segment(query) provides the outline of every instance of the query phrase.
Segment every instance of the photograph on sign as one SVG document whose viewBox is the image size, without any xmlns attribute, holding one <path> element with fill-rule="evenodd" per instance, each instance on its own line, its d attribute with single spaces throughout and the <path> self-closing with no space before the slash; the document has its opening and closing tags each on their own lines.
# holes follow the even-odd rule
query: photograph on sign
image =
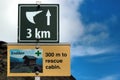
<svg viewBox="0 0 120 80">
<path fill-rule="evenodd" d="M 7 59 L 7 76 L 19 76 L 23 77 L 24 75 L 24 77 L 31 76 L 36 76 L 36 72 L 39 72 L 37 76 L 69 76 L 71 75 L 70 70 L 70 45 L 68 44 L 40 44 L 39 49 L 35 49 L 36 45 L 24 44 L 8 44 L 7 55 L 8 56 Z"/>
<path fill-rule="evenodd" d="M 43 64 L 42 59 L 42 50 L 41 49 L 37 50 L 31 49 L 10 49 L 10 72 L 13 73 L 35 73 L 37 71 L 41 72 L 39 73 L 43 72 L 42 68 Z"/>
<path fill-rule="evenodd" d="M 18 42 L 21 43 L 32 43 L 36 42 L 37 39 L 40 39 L 39 43 L 49 43 L 53 42 L 58 43 L 59 41 L 59 4 L 40 4 L 40 6 L 39 8 L 37 4 L 19 4 L 18 7 L 18 14 L 19 12 L 18 19 Z"/>
</svg>

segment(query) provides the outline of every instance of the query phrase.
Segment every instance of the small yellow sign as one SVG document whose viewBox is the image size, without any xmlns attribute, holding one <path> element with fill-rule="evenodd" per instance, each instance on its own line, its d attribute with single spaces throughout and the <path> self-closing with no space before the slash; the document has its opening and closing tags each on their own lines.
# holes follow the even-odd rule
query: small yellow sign
<svg viewBox="0 0 120 80">
<path fill-rule="evenodd" d="M 71 75 L 70 70 L 70 44 L 39 44 L 39 49 L 35 49 L 36 46 L 33 44 L 8 44 L 7 55 L 8 56 L 7 59 L 7 75 L 10 76 L 20 76 L 24 77 L 31 76 L 36 76 L 36 72 L 40 72 L 39 73 L 37 76 L 69 76 Z"/>
</svg>

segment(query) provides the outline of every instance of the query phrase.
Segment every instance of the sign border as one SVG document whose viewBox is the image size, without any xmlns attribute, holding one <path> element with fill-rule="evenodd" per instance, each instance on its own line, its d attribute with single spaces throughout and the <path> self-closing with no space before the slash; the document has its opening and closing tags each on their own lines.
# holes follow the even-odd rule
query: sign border
<svg viewBox="0 0 120 80">
<path fill-rule="evenodd" d="M 20 23 L 21 16 L 20 18 L 21 13 L 20 15 L 21 11 L 21 7 L 25 6 L 29 7 L 34 6 L 35 7 L 36 6 L 37 8 L 38 4 L 18 4 L 18 43 L 36 43 L 37 42 L 37 38 L 36 40 L 21 40 L 20 37 L 20 29 L 21 23 L 20 25 L 21 21 Z M 59 31 L 59 4 L 40 4 L 40 6 L 49 7 L 47 6 L 52 6 L 57 7 L 57 39 L 55 40 L 39 40 L 39 43 L 59 43 L 59 34 L 60 36 Z"/>
</svg>

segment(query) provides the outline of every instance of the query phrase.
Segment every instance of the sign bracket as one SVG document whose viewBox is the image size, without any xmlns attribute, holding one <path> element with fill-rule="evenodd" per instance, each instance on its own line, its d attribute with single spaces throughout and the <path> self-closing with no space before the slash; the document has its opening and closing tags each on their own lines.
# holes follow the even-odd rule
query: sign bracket
<svg viewBox="0 0 120 80">
<path fill-rule="evenodd" d="M 35 49 L 39 49 L 39 45 L 40 39 L 38 37 L 36 40 L 36 44 Z"/>
<path fill-rule="evenodd" d="M 38 4 L 37 8 L 39 9 L 40 7 L 41 1 L 36 1 L 37 6 Z"/>
</svg>

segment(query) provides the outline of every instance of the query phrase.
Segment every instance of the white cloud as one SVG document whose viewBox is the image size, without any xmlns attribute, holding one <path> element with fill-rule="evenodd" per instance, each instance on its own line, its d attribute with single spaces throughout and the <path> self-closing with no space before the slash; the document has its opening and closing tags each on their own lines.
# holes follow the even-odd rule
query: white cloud
<svg viewBox="0 0 120 80">
<path fill-rule="evenodd" d="M 9 42 L 13 42 L 17 40 L 17 36 L 16 38 L 17 34 L 17 12 L 14 11 L 17 11 L 17 7 L 15 6 L 16 4 L 13 5 L 14 2 L 12 0 L 10 1 L 6 0 L 4 1 L 0 1 L 0 11 L 1 9 L 0 18 L 0 23 L 1 21 L 0 28 L 0 40 L 6 41 Z"/>
<path fill-rule="evenodd" d="M 107 27 L 105 24 L 94 22 L 96 23 L 87 24 L 89 25 L 84 26 L 85 30 L 84 28 L 84 35 L 83 33 L 81 37 L 80 35 L 80 40 L 79 38 L 77 42 L 74 42 L 78 45 L 76 45 L 70 49 L 72 49 L 72 54 L 70 55 L 75 56 L 86 56 L 97 55 L 110 52 L 111 51 L 113 51 L 113 47 L 107 46 L 105 46 L 104 42 L 106 42 L 109 37 L 109 35 Z"/>
<path fill-rule="evenodd" d="M 83 36 L 81 37 L 80 41 L 82 44 L 89 45 L 98 43 L 103 42 L 109 38 L 109 34 L 107 28 L 107 26 L 103 24 L 99 23 L 92 23 L 88 25 L 87 26 L 84 31 L 85 31 Z"/>
<path fill-rule="evenodd" d="M 71 51 L 72 55 L 71 53 L 72 57 L 77 56 L 90 56 L 102 54 L 108 52 L 109 52 L 113 49 L 109 48 L 99 48 L 88 46 L 76 46 L 74 47 L 71 48 L 72 53 Z"/>
<path fill-rule="evenodd" d="M 120 78 L 120 76 L 118 75 L 111 75 L 109 76 L 104 77 L 100 79 L 97 80 L 119 80 Z"/>
<path fill-rule="evenodd" d="M 117 61 L 120 61 L 118 58 L 118 56 L 112 56 L 114 55 L 110 56 L 103 56 L 95 58 L 87 59 L 85 60 L 91 63 L 98 63 L 96 64 L 100 63 L 98 64 L 109 63 L 113 63 Z"/>
<path fill-rule="evenodd" d="M 71 42 L 75 41 L 82 35 L 83 31 L 83 26 L 80 20 L 80 13 L 77 12 L 77 11 L 82 0 L 71 0 L 67 1 L 67 0 L 65 1 L 65 5 L 64 3 L 62 7 L 61 5 L 61 8 L 65 8 L 61 10 L 61 19 L 60 23 L 61 21 L 60 32 L 60 37 L 61 35 L 60 40 L 62 42 Z"/>
</svg>

